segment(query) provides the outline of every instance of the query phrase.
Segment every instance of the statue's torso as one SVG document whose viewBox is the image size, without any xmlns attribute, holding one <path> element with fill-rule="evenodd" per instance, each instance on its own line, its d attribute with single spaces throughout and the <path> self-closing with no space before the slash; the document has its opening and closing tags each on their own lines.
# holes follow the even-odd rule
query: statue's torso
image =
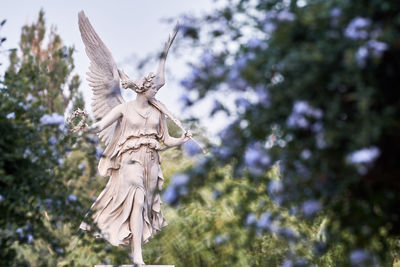
<svg viewBox="0 0 400 267">
<path fill-rule="evenodd" d="M 121 154 L 130 149 L 136 149 L 143 145 L 145 145 L 156 150 L 161 150 L 162 148 L 158 140 L 160 140 L 162 135 L 161 112 L 151 105 L 145 110 L 140 110 L 136 108 L 132 102 L 128 102 L 124 104 L 125 106 L 121 123 L 122 133 L 117 145 L 118 154 Z"/>
</svg>

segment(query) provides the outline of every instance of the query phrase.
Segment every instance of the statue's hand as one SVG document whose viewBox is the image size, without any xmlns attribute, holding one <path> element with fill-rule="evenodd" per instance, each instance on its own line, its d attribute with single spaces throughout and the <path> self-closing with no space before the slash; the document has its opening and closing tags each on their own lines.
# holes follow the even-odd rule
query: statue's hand
<svg viewBox="0 0 400 267">
<path fill-rule="evenodd" d="M 100 130 L 99 125 L 98 127 L 97 123 L 94 123 L 94 124 L 90 126 L 86 126 L 84 130 L 87 133 L 98 133 Z"/>
<path fill-rule="evenodd" d="M 187 142 L 188 140 L 192 138 L 193 135 L 192 134 L 190 130 L 186 131 L 182 136 L 183 142 Z"/>
</svg>

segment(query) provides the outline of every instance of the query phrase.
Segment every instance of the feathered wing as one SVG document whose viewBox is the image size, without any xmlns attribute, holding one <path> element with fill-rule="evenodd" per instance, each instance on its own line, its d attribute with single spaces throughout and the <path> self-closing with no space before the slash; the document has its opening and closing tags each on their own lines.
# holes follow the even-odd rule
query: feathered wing
<svg viewBox="0 0 400 267">
<path fill-rule="evenodd" d="M 82 39 L 85 45 L 85 50 L 90 60 L 90 65 L 87 79 L 91 88 L 93 93 L 92 104 L 92 108 L 95 118 L 100 119 L 104 117 L 108 112 L 116 106 L 124 102 L 123 98 L 120 91 L 120 80 L 117 67 L 111 53 L 95 31 L 83 11 L 78 13 L 79 27 Z M 117 121 L 99 133 L 99 137 L 108 145 L 111 141 L 115 132 L 119 126 L 119 121 Z"/>
</svg>

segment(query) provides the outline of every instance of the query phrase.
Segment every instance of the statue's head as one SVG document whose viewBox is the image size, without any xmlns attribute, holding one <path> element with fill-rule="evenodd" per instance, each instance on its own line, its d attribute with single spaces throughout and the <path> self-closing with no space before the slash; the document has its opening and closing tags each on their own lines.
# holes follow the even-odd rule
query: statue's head
<svg viewBox="0 0 400 267">
<path fill-rule="evenodd" d="M 151 72 L 146 76 L 144 76 L 134 81 L 133 87 L 132 89 L 137 93 L 141 93 L 145 92 L 149 89 L 153 87 L 154 87 L 158 90 L 157 91 L 164 85 L 164 81 L 159 78 L 155 73 Z"/>
<path fill-rule="evenodd" d="M 151 72 L 146 76 L 144 76 L 134 81 L 132 90 L 133 89 L 136 93 L 142 93 L 154 86 L 154 84 L 153 80 L 155 76 L 155 74 Z"/>
</svg>

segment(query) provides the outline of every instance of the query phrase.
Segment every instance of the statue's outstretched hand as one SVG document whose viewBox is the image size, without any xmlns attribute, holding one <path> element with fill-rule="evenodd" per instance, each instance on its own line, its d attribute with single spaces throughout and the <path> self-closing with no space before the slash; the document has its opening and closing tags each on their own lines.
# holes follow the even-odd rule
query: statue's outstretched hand
<svg viewBox="0 0 400 267">
<path fill-rule="evenodd" d="M 185 132 L 182 136 L 183 142 L 186 142 L 193 137 L 192 132 L 189 130 Z"/>
<path fill-rule="evenodd" d="M 96 133 L 100 132 L 100 126 L 99 128 L 98 123 L 95 123 L 90 126 L 87 126 L 85 130 L 86 133 Z"/>
</svg>

